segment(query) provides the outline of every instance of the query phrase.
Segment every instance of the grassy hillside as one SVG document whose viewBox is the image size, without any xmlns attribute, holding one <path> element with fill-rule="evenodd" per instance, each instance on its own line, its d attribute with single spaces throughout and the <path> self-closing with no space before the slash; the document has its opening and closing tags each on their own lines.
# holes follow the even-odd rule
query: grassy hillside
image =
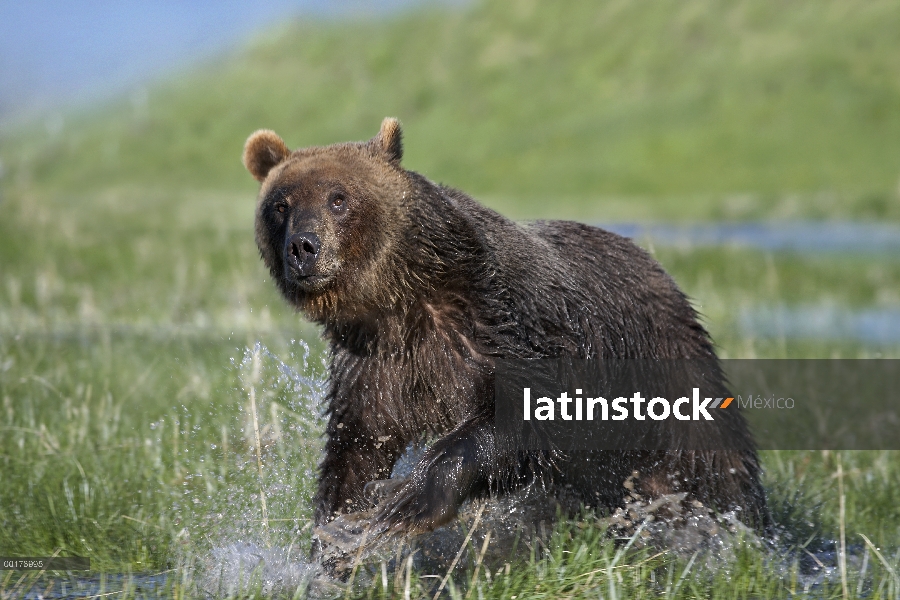
<svg viewBox="0 0 900 600">
<path fill-rule="evenodd" d="M 783 3 L 776 0 L 640 3 L 621 1 L 558 3 L 485 1 L 464 9 L 429 9 L 379 22 L 290 22 L 255 40 L 244 50 L 123 101 L 71 119 L 52 135 L 43 127 L 6 139 L 0 147 L 8 187 L 32 186 L 69 193 L 114 186 L 227 189 L 251 193 L 255 187 L 238 162 L 242 142 L 256 127 L 276 128 L 293 147 L 369 138 L 385 115 L 399 116 L 407 127 L 407 166 L 473 193 L 515 216 L 575 216 L 583 218 L 730 218 L 778 216 L 900 217 L 897 194 L 900 166 L 900 6 L 889 0 L 845 0 Z"/>
</svg>

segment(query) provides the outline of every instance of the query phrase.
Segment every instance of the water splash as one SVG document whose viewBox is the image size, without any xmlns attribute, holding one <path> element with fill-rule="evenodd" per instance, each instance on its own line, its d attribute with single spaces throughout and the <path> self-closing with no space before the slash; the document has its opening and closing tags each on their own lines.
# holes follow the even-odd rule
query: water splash
<svg viewBox="0 0 900 600">
<path fill-rule="evenodd" d="M 228 470 L 216 492 L 204 494 L 201 486 L 191 486 L 190 501 L 200 514 L 184 532 L 181 559 L 200 593 L 214 597 L 255 593 L 266 595 L 292 595 L 299 590 L 309 592 L 320 566 L 308 561 L 312 524 L 312 496 L 315 489 L 317 464 L 322 452 L 322 433 L 324 429 L 325 365 L 321 357 L 312 353 L 304 341 L 293 341 L 286 357 L 279 356 L 258 340 L 253 346 L 245 349 L 240 360 L 231 360 L 240 386 L 234 390 L 241 403 L 229 430 L 239 441 L 230 451 Z M 324 583 L 312 585 L 321 591 Z"/>
<path fill-rule="evenodd" d="M 213 548 L 204 567 L 205 577 L 200 589 L 213 597 L 230 597 L 239 596 L 254 589 L 264 596 L 283 594 L 302 596 L 308 592 L 315 579 L 320 573 L 320 567 L 316 564 L 308 562 L 305 554 L 292 547 L 264 547 L 253 543 L 237 542 L 227 546 Z"/>
</svg>

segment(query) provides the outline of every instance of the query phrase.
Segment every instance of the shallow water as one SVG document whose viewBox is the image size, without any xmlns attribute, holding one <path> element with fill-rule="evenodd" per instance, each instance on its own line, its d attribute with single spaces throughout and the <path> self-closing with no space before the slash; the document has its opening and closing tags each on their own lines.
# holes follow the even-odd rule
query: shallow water
<svg viewBox="0 0 900 600">
<path fill-rule="evenodd" d="M 900 225 L 841 221 L 801 221 L 797 222 L 716 222 L 687 224 L 659 223 L 643 224 L 625 223 L 601 225 L 605 229 L 633 239 L 640 244 L 683 248 L 732 247 L 778 252 L 814 254 L 835 253 L 866 255 L 881 259 L 900 254 Z M 734 324 L 743 335 L 753 338 L 844 341 L 880 345 L 900 343 L 900 307 L 849 308 L 825 304 L 808 304 L 799 306 L 765 305 L 744 308 L 735 318 Z"/>
<path fill-rule="evenodd" d="M 851 309 L 830 305 L 816 305 L 794 306 L 776 305 L 744 308 L 737 318 L 737 326 L 743 335 L 753 338 L 768 338 L 798 340 L 819 340 L 850 341 L 876 345 L 900 344 L 900 308 L 875 308 Z"/>
<path fill-rule="evenodd" d="M 75 575 L 68 577 L 43 577 L 34 584 L 21 597 L 27 600 L 32 600 L 107 597 L 115 597 L 128 589 L 136 598 L 157 598 L 166 596 L 168 581 L 168 574 L 108 574 L 102 577 L 83 577 Z"/>
<path fill-rule="evenodd" d="M 622 223 L 599 225 L 603 228 L 640 242 L 649 241 L 656 245 L 682 247 L 735 246 L 770 251 L 787 251 L 809 253 L 834 252 L 876 254 L 900 253 L 900 225 L 841 221 L 800 221 L 796 222 L 718 222 L 683 224 L 660 223 L 652 224 Z"/>
</svg>

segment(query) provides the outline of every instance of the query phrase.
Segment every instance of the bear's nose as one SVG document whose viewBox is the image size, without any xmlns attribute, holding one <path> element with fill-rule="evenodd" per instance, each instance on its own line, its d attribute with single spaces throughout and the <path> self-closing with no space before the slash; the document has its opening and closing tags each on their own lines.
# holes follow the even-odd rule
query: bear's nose
<svg viewBox="0 0 900 600">
<path fill-rule="evenodd" d="M 302 277 L 311 275 L 321 247 L 321 243 L 318 236 L 314 233 L 310 232 L 305 232 L 292 235 L 288 240 L 285 249 L 286 265 Z"/>
</svg>

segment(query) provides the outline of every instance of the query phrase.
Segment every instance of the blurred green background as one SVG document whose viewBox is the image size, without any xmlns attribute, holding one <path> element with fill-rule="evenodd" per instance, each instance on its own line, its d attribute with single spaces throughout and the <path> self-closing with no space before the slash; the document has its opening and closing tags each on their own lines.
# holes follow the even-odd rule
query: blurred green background
<svg viewBox="0 0 900 600">
<path fill-rule="evenodd" d="M 1 155 L 13 185 L 34 185 L 68 193 L 122 186 L 156 189 L 212 189 L 252 193 L 254 183 L 234 164 L 247 133 L 263 125 L 281 132 L 292 147 L 371 137 L 384 115 L 399 116 L 407 129 L 407 167 L 462 188 L 517 217 L 646 218 L 663 219 L 805 217 L 897 218 L 900 177 L 900 64 L 897 35 L 900 12 L 895 2 L 736 2 L 697 0 L 677 3 L 587 2 L 556 4 L 519 0 L 417 10 L 382 18 L 287 22 L 256 38 L 243 49 L 131 98 L 75 116 L 53 132 L 35 130 L 4 142 Z"/>
<path fill-rule="evenodd" d="M 243 140 L 257 128 L 273 128 L 293 147 L 370 138 L 384 116 L 397 116 L 405 127 L 405 167 L 463 190 L 512 218 L 570 218 L 590 222 L 853 221 L 900 224 L 900 4 L 884 0 L 751 1 L 689 0 L 681 2 L 487 0 L 460 5 L 423 5 L 367 17 L 349 15 L 283 20 L 234 49 L 173 75 L 87 107 L 70 109 L 0 129 L 0 461 L 0 555 L 46 554 L 56 550 L 93 556 L 106 570 L 165 569 L 216 541 L 209 515 L 247 521 L 255 482 L 247 470 L 247 387 L 239 365 L 258 342 L 299 371 L 322 373 L 319 334 L 279 299 L 257 255 L 252 232 L 256 183 L 239 163 Z M 900 332 L 879 339 L 757 331 L 742 315 L 778 310 L 885 315 L 882 330 L 900 331 L 900 263 L 893 252 L 782 252 L 724 244 L 716 247 L 654 245 L 652 238 L 641 240 L 694 300 L 724 357 L 899 357 Z M 900 466 L 894 453 L 844 453 L 852 508 L 846 525 L 896 549 L 900 533 L 897 498 Z M 771 489 L 798 479 L 822 496 L 820 531 L 832 536 L 838 523 L 832 456 L 799 453 L 766 458 Z M 305 465 L 291 481 L 270 481 L 282 519 L 307 520 L 310 472 L 315 462 L 306 435 L 274 437 L 292 450 L 270 458 Z M 261 399 L 264 424 L 276 429 L 297 401 L 274 375 Z M 310 344 L 309 364 L 296 340 Z"/>
</svg>

